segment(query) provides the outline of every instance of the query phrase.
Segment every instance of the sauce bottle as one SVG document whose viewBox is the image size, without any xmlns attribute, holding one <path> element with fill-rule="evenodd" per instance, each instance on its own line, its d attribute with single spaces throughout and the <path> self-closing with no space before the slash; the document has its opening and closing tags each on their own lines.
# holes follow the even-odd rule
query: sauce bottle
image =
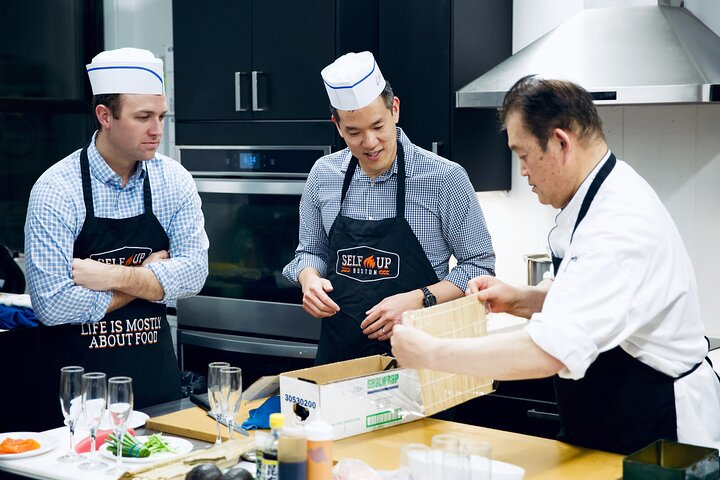
<svg viewBox="0 0 720 480">
<path fill-rule="evenodd" d="M 319 420 L 308 423 L 305 427 L 305 431 L 308 439 L 307 446 L 307 480 L 332 480 L 333 452 L 333 429 L 332 424 Z"/>
<path fill-rule="evenodd" d="M 255 450 L 256 480 L 264 480 L 262 468 L 262 460 L 264 456 L 263 453 L 267 447 L 265 445 L 272 439 L 271 435 L 263 431 L 257 431 L 255 434 Z"/>
<path fill-rule="evenodd" d="M 307 480 L 307 441 L 304 430 L 302 426 L 291 426 L 282 429 L 279 436 L 278 445 L 279 476 L 281 480 Z"/>
<path fill-rule="evenodd" d="M 285 423 L 284 415 L 280 413 L 272 413 L 269 418 L 271 430 L 269 439 L 264 443 L 262 451 L 261 468 L 260 476 L 264 480 L 279 480 L 278 461 L 278 441 L 279 433 Z"/>
</svg>

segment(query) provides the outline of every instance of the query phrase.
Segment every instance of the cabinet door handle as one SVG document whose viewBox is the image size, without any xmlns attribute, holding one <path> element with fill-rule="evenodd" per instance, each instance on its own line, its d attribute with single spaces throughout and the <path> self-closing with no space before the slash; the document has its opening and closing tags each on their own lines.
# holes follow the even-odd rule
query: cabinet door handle
<svg viewBox="0 0 720 480">
<path fill-rule="evenodd" d="M 431 145 L 431 149 L 434 154 L 439 154 L 438 152 L 439 148 L 443 143 L 441 142 L 432 142 Z"/>
<path fill-rule="evenodd" d="M 264 73 L 260 71 L 252 71 L 252 111 L 265 111 L 267 108 L 260 108 L 258 104 L 258 75 Z"/>
<path fill-rule="evenodd" d="M 247 107 L 243 108 L 242 105 L 241 77 L 246 72 L 234 72 L 235 78 L 234 77 L 235 83 L 235 111 L 247 111 L 248 109 Z"/>
</svg>

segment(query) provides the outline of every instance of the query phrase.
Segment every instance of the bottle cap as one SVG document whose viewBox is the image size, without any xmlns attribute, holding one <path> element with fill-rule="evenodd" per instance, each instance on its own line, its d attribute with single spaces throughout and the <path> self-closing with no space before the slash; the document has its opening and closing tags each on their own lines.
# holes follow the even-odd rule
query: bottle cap
<svg viewBox="0 0 720 480">
<path fill-rule="evenodd" d="M 324 441 L 333 439 L 333 426 L 325 421 L 319 420 L 315 420 L 305 425 L 305 430 L 308 440 L 315 441 Z"/>
<path fill-rule="evenodd" d="M 281 428 L 284 426 L 285 422 L 285 418 L 283 414 L 281 413 L 274 413 L 270 415 L 269 420 L 270 425 L 271 429 L 276 429 Z"/>
</svg>

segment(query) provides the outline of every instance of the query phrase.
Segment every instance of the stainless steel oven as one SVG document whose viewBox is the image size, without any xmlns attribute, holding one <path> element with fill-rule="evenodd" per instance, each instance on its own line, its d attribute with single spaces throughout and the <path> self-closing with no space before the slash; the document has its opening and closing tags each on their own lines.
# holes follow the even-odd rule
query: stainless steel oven
<svg viewBox="0 0 720 480">
<path fill-rule="evenodd" d="M 299 217 L 298 212 L 299 202 L 309 170 L 317 158 L 331 151 L 329 146 L 270 147 L 230 146 L 180 146 L 180 161 L 193 175 L 201 198 L 206 230 L 210 241 L 208 278 L 199 295 L 178 302 L 178 354 L 182 369 L 204 374 L 209 361 L 226 360 L 242 368 L 246 385 L 263 376 L 312 365 L 316 352 L 321 322 L 303 311 L 301 291 L 282 276 L 282 269 L 293 257 L 298 240 Z"/>
</svg>

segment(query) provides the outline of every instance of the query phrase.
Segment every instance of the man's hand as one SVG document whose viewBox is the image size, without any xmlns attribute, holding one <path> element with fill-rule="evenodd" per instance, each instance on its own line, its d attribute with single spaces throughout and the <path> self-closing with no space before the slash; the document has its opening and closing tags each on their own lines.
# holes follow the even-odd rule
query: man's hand
<svg viewBox="0 0 720 480">
<path fill-rule="evenodd" d="M 336 314 L 340 309 L 338 305 L 326 294 L 334 289 L 330 281 L 319 276 L 317 271 L 306 269 L 301 272 L 300 278 L 303 294 L 303 309 L 311 315 L 317 318 L 325 318 Z"/>
<path fill-rule="evenodd" d="M 367 316 L 363 321 L 360 326 L 369 339 L 376 339 L 381 341 L 388 340 L 392 335 L 394 326 L 401 323 L 403 312 L 416 309 L 422 308 L 422 293 L 419 289 L 413 291 L 397 294 L 386 298 L 366 312 Z"/>
<path fill-rule="evenodd" d="M 467 295 L 475 294 L 480 301 L 485 302 L 487 308 L 489 312 L 506 312 L 512 309 L 520 294 L 517 289 L 497 279 L 496 277 L 483 275 L 470 280 L 468 284 Z"/>
<path fill-rule="evenodd" d="M 407 325 L 399 324 L 394 327 L 394 333 L 391 338 L 392 354 L 397 360 L 400 366 L 407 368 L 427 368 L 432 362 L 432 357 L 429 353 L 432 347 L 438 342 L 437 338 L 419 329 Z"/>
<path fill-rule="evenodd" d="M 95 291 L 109 291 L 115 288 L 118 270 L 118 266 L 101 263 L 95 260 L 74 258 L 72 265 L 72 276 L 76 285 Z"/>
<path fill-rule="evenodd" d="M 169 253 L 165 250 L 159 250 L 161 251 L 154 252 L 143 261 L 141 266 L 145 266 L 151 263 L 156 263 L 165 261 L 170 259 Z"/>
</svg>

